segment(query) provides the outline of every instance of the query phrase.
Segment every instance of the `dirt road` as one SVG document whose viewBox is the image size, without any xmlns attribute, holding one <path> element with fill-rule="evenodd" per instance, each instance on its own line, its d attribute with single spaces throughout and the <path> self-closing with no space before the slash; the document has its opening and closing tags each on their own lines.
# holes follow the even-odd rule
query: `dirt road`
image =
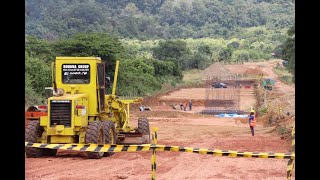
<svg viewBox="0 0 320 180">
<path fill-rule="evenodd" d="M 285 84 L 279 80 L 278 79 L 278 75 L 274 73 L 273 69 L 278 63 L 281 64 L 282 60 L 277 59 L 271 60 L 263 62 L 258 62 L 241 64 L 229 65 L 225 68 L 235 73 L 239 73 L 239 74 L 243 73 L 249 69 L 259 68 L 264 74 L 265 78 L 271 78 L 275 80 L 275 88 L 281 95 L 294 93 L 295 92 L 295 88 L 296 87 Z"/>
<path fill-rule="evenodd" d="M 222 118 L 196 113 L 205 107 L 194 105 L 192 111 L 182 111 L 179 109 L 172 109 L 169 105 L 160 103 L 160 105 L 150 105 L 153 111 L 133 111 L 131 125 L 136 126 L 136 119 L 140 116 L 146 116 L 149 118 L 151 127 L 158 127 L 158 144 L 190 147 L 257 152 L 290 152 L 290 148 L 291 142 L 282 139 L 272 132 L 273 127 L 264 127 L 260 124 L 256 125 L 255 137 L 251 137 L 250 130 L 245 119 Z M 25 158 L 25 175 L 27 180 L 35 179 L 58 180 L 108 180 L 125 179 L 132 180 L 151 179 L 151 152 L 125 152 L 117 153 L 110 157 L 105 157 L 101 159 L 88 159 L 84 152 L 70 151 L 60 150 L 55 157 L 29 158 Z M 176 180 L 185 179 L 194 179 L 201 180 L 207 179 L 230 180 L 281 180 L 286 179 L 286 173 L 288 160 L 282 159 L 242 158 L 221 157 L 183 152 L 157 152 L 157 164 L 156 179 L 172 179 Z M 181 96 L 187 96 L 190 91 L 195 91 L 201 100 L 203 90 L 195 88 L 191 90 L 182 90 L 169 94 L 165 98 L 177 99 Z M 294 173 L 292 179 L 296 179 Z"/>
</svg>

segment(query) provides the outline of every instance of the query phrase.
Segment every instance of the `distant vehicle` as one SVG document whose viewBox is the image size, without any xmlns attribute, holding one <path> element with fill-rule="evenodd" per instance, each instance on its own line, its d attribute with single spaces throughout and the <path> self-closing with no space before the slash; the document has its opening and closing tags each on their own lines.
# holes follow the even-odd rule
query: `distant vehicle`
<svg viewBox="0 0 320 180">
<path fill-rule="evenodd" d="M 267 78 L 263 80 L 262 83 L 262 84 L 266 90 L 270 90 L 271 91 L 272 90 L 275 83 L 275 81 L 274 80 L 270 78 Z"/>
<path fill-rule="evenodd" d="M 214 83 L 212 86 L 212 87 L 217 88 L 227 88 L 227 85 L 223 83 L 219 82 L 218 83 Z"/>
</svg>

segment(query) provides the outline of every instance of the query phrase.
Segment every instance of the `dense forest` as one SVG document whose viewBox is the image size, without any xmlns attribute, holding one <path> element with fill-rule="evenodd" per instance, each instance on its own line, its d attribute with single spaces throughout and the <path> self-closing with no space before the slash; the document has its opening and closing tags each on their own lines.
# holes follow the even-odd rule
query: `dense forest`
<svg viewBox="0 0 320 180">
<path fill-rule="evenodd" d="M 244 28 L 262 26 L 274 30 L 291 27 L 295 21 L 294 17 L 295 10 L 293 2 L 285 0 L 119 0 L 115 1 L 107 0 L 52 0 L 48 1 L 42 0 L 26 0 L 25 6 L 26 34 L 45 38 L 49 40 L 55 40 L 61 37 L 69 37 L 78 32 L 98 32 L 109 33 L 120 37 L 146 39 L 189 38 L 202 38 L 207 37 L 222 38 L 228 38 L 240 32 Z"/>
<path fill-rule="evenodd" d="M 25 0 L 25 35 L 26 89 L 25 93 L 28 103 L 41 103 L 48 94 L 44 87 L 51 86 L 50 64 L 56 56 L 100 56 L 107 65 L 107 72 L 112 78 L 116 58 L 121 60 L 117 95 L 124 95 L 131 94 L 147 95 L 161 89 L 164 83 L 174 86 L 182 83 L 183 71 L 194 69 L 204 69 L 214 62 L 221 61 L 228 63 L 247 61 L 267 60 L 271 58 L 282 58 L 289 61 L 289 70 L 294 74 L 294 40 L 295 6 L 294 1 L 276 0 L 171 0 L 120 0 L 116 1 L 100 0 Z"/>
</svg>

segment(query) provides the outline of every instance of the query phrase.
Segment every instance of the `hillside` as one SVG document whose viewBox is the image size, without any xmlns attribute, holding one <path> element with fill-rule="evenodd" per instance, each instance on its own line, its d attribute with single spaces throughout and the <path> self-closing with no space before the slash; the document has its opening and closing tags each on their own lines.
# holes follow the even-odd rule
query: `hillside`
<svg viewBox="0 0 320 180">
<path fill-rule="evenodd" d="M 26 0 L 25 7 L 26 35 L 31 35 L 50 40 L 55 40 L 59 38 L 65 38 L 79 32 L 86 33 L 94 32 L 107 33 L 126 38 L 153 39 L 184 38 L 200 38 L 211 37 L 216 38 L 220 37 L 225 38 L 236 36 L 240 37 L 245 33 L 247 28 L 262 26 L 276 34 L 280 31 L 294 25 L 295 19 L 295 5 L 293 1 L 277 0 L 239 0 L 235 1 L 225 0 L 191 0 L 187 1 L 181 0 L 130 0 L 114 1 L 92 0 L 52 0 L 48 1 Z"/>
</svg>

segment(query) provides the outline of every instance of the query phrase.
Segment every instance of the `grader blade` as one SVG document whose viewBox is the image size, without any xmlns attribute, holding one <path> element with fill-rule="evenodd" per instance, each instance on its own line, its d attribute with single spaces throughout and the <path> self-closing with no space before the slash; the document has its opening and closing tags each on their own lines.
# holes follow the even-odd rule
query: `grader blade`
<svg viewBox="0 0 320 180">
<path fill-rule="evenodd" d="M 119 135 L 118 136 L 118 140 L 117 144 L 128 145 L 146 144 L 148 144 L 150 143 L 149 139 L 149 135 L 147 138 L 147 135 L 143 135 L 142 133 L 136 132 L 134 133 L 122 133 Z"/>
</svg>

